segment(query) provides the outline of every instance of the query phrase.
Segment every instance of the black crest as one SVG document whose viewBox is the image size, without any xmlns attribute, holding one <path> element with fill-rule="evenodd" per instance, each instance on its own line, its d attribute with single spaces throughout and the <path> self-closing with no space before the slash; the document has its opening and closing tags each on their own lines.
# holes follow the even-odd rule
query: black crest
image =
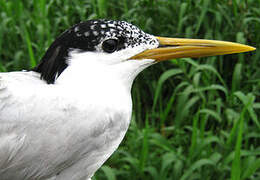
<svg viewBox="0 0 260 180">
<path fill-rule="evenodd" d="M 41 73 L 41 78 L 45 80 L 49 84 L 54 83 L 56 78 L 64 71 L 68 65 L 67 62 L 68 57 L 71 50 L 75 49 L 79 51 L 97 51 L 97 46 L 105 39 L 112 38 L 116 38 L 118 41 L 117 51 L 123 48 L 136 46 L 142 43 L 154 43 L 155 40 L 135 26 L 126 22 L 122 21 L 104 20 L 89 20 L 91 21 L 82 22 L 73 26 L 60 35 L 51 45 L 45 54 L 42 58 L 40 63 L 32 70 Z M 110 52 L 104 51 L 108 53 Z"/>
</svg>

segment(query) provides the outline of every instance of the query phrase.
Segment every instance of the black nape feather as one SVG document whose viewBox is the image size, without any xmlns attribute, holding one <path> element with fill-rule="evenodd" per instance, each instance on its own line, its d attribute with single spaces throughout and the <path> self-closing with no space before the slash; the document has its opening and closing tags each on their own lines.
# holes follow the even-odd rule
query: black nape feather
<svg viewBox="0 0 260 180">
<path fill-rule="evenodd" d="M 56 77 L 58 77 L 68 65 L 66 63 L 66 58 L 68 55 L 66 48 L 60 45 L 57 45 L 56 48 L 54 43 L 53 45 L 54 47 L 50 47 L 47 51 L 45 55 L 43 57 L 41 61 L 33 70 L 34 71 L 41 73 L 41 78 L 45 80 L 48 84 L 53 84 L 55 81 Z"/>
<path fill-rule="evenodd" d="M 63 71 L 69 65 L 65 62 L 68 56 L 69 44 L 69 40 L 72 38 L 68 38 L 71 36 L 70 30 L 67 30 L 53 42 L 46 52 L 44 56 L 42 58 L 39 64 L 34 68 L 32 70 L 37 72 L 41 74 L 41 78 L 45 80 L 48 84 L 54 84 L 55 80 Z"/>
</svg>

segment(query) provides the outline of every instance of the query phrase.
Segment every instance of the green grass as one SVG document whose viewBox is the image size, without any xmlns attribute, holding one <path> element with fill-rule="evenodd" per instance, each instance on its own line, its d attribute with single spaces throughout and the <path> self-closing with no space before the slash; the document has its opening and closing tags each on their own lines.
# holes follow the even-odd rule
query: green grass
<svg viewBox="0 0 260 180">
<path fill-rule="evenodd" d="M 203 38 L 225 40 L 249 44 L 257 48 L 255 52 L 198 59 L 187 58 L 161 63 L 149 68 L 139 75 L 132 90 L 134 105 L 132 124 L 121 146 L 96 174 L 94 180 L 106 179 L 111 180 L 119 179 L 190 180 L 196 179 L 201 180 L 253 180 L 260 179 L 260 51 L 260 0 L 231 0 L 227 1 L 193 0 L 174 1 L 168 0 L 124 0 L 120 1 L 92 0 L 36 0 L 24 2 L 19 0 L 0 0 L 0 71 L 8 71 L 29 69 L 35 65 L 53 40 L 64 30 L 75 23 L 84 20 L 99 18 L 125 20 L 135 24 L 147 32 L 161 36 Z"/>
</svg>

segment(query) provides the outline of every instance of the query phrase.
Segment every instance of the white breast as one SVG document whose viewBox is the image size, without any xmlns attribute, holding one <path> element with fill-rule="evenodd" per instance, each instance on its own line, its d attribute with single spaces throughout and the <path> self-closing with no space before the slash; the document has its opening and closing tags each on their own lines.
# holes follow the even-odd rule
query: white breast
<svg viewBox="0 0 260 180">
<path fill-rule="evenodd" d="M 45 179 L 55 175 L 57 180 L 78 180 L 84 178 L 90 178 L 94 173 L 116 149 L 122 140 L 127 130 L 130 120 L 132 107 L 130 93 L 125 89 L 121 89 L 120 86 L 106 87 L 105 91 L 99 87 L 78 88 L 59 85 L 47 85 L 39 80 L 39 76 L 34 76 L 25 73 L 12 74 L 2 74 L 1 85 L 5 85 L 0 91 L 1 106 L 0 113 L 0 149 L 0 176 L 2 180 L 39 179 Z M 3 161 L 2 157 L 6 157 Z"/>
</svg>

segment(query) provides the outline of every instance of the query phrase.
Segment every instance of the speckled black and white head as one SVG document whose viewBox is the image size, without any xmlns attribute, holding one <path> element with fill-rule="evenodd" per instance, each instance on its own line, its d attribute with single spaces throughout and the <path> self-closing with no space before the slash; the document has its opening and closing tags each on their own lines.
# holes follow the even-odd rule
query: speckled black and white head
<svg viewBox="0 0 260 180">
<path fill-rule="evenodd" d="M 144 32 L 135 26 L 124 21 L 102 20 L 90 20 L 75 25 L 67 30 L 56 39 L 47 51 L 38 65 L 33 70 L 40 73 L 42 78 L 49 84 L 56 83 L 63 83 L 70 80 L 71 84 L 77 82 L 77 80 L 84 81 L 90 81 L 86 78 L 90 76 L 95 76 L 97 80 L 109 76 L 110 80 L 118 78 L 130 84 L 138 73 L 155 62 L 176 58 L 187 57 L 198 57 L 236 53 L 254 50 L 254 48 L 247 46 L 234 43 L 219 41 L 192 39 L 170 38 L 156 37 Z"/>
<path fill-rule="evenodd" d="M 47 51 L 40 63 L 34 70 L 35 71 L 41 73 L 41 77 L 48 83 L 54 83 L 55 81 L 69 65 L 73 64 L 76 60 L 80 61 L 83 57 L 86 65 L 87 65 L 89 61 L 98 61 L 104 64 L 113 64 L 121 62 L 119 61 L 124 61 L 133 56 L 147 49 L 150 49 L 158 47 L 159 43 L 157 39 L 153 36 L 144 32 L 135 26 L 124 21 L 102 20 L 91 20 L 77 24 L 67 30 L 56 39 Z"/>
</svg>

